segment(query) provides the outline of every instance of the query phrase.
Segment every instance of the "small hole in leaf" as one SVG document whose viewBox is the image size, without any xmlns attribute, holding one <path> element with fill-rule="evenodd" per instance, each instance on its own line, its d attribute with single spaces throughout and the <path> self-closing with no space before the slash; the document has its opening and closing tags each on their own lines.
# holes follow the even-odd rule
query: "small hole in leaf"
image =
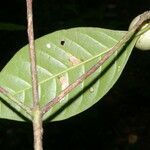
<svg viewBox="0 0 150 150">
<path fill-rule="evenodd" d="M 63 39 L 61 42 L 61 45 L 64 45 L 65 43 L 65 41 Z"/>
<path fill-rule="evenodd" d="M 47 43 L 46 46 L 47 48 L 51 48 L 51 44 L 49 43 Z"/>
<path fill-rule="evenodd" d="M 91 94 L 93 91 L 94 93 L 94 88 L 92 86 L 90 89 Z"/>
</svg>

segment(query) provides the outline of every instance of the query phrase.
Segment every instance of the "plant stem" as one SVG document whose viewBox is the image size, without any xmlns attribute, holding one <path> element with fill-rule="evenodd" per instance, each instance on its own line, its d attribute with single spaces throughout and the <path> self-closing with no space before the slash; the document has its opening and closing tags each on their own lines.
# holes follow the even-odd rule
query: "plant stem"
<svg viewBox="0 0 150 150">
<path fill-rule="evenodd" d="M 43 150 L 42 141 L 43 131 L 42 120 L 42 116 L 41 114 L 42 112 L 39 105 L 39 100 L 38 83 L 37 73 L 36 60 L 36 55 L 34 43 L 34 38 L 33 21 L 32 4 L 32 0 L 26 0 L 27 8 L 27 13 L 28 29 L 27 33 L 28 31 L 29 48 L 30 59 L 31 65 L 31 69 L 32 85 L 33 103 L 33 108 L 32 110 L 33 114 L 33 118 L 32 123 L 33 121 L 33 126 L 34 144 L 34 150 Z"/>
<path fill-rule="evenodd" d="M 87 78 L 91 75 L 108 59 L 118 50 L 123 48 L 123 47 L 126 43 L 135 33 L 141 26 L 145 21 L 150 19 L 150 11 L 148 11 L 141 14 L 139 21 L 135 24 L 133 28 L 127 32 L 123 38 L 103 56 L 101 60 L 100 60 L 86 72 L 82 75 L 75 81 L 67 87 L 62 91 L 61 92 L 61 93 L 49 102 L 42 108 L 43 114 L 43 115 L 47 112 L 63 98 L 69 93 L 76 87 L 81 83 Z"/>
<path fill-rule="evenodd" d="M 36 55 L 34 43 L 34 37 L 33 22 L 32 4 L 32 0 L 27 0 L 27 13 L 28 25 L 28 29 L 27 33 L 28 32 L 29 48 L 30 57 L 31 67 L 30 65 L 31 69 L 32 85 L 33 102 L 33 106 L 36 106 L 38 104 L 39 100 L 38 84 L 37 74 L 36 59 Z"/>
<path fill-rule="evenodd" d="M 31 116 L 31 109 L 27 106 L 17 99 L 5 89 L 2 87 L 0 87 L 0 93 L 1 93 L 5 96 L 10 100 L 12 101 L 21 108 L 27 113 Z"/>
<path fill-rule="evenodd" d="M 33 127 L 34 141 L 34 150 L 43 150 L 42 142 L 43 132 L 42 122 L 43 124 L 42 119 L 42 114 L 40 108 L 41 107 L 37 107 L 33 109 Z"/>
</svg>

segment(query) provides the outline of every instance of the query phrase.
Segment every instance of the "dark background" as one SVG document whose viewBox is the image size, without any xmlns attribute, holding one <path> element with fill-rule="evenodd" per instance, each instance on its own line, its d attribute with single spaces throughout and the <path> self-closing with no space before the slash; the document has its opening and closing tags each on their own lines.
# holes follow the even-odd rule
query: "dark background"
<svg viewBox="0 0 150 150">
<path fill-rule="evenodd" d="M 135 48 L 120 78 L 115 85 L 103 99 L 86 111 L 72 118 L 60 122 L 44 123 L 44 137 L 43 141 L 45 150 L 56 150 L 60 149 L 71 150 L 85 150 L 97 148 L 95 149 L 106 150 L 146 150 L 150 149 L 150 82 L 150 52 L 143 52 Z M 131 20 L 136 16 L 150 8 L 150 0 L 107 0 L 103 1 L 89 0 L 34 0 L 34 18 L 35 36 L 36 38 L 54 31 L 61 29 L 82 26 L 90 26 L 122 30 L 127 30 Z M 5 150 L 29 150 L 33 149 L 32 143 L 33 138 L 32 133 L 32 126 L 30 123 L 26 123 L 4 120 L 0 119 L 0 149 Z M 27 35 L 25 30 L 17 31 L 4 31 L 0 30 L 0 69 L 2 69 L 5 65 L 16 52 L 27 43 Z M 5 0 L 0 2 L 0 22 L 14 23 L 22 25 L 26 25 L 26 9 L 25 0 Z"/>
</svg>

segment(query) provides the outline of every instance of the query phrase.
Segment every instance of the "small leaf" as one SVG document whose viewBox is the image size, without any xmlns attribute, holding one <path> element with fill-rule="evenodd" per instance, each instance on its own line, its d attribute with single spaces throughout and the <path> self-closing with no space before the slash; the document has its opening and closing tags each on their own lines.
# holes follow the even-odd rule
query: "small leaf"
<svg viewBox="0 0 150 150">
<path fill-rule="evenodd" d="M 39 84 L 40 102 L 41 107 L 51 100 L 60 93 L 60 91 L 73 82 L 84 73 L 99 60 L 100 60 L 105 53 L 112 47 L 125 35 L 126 31 L 115 31 L 106 29 L 96 28 L 75 28 L 73 29 L 63 30 L 52 33 L 42 37 L 36 40 L 37 63 Z M 110 89 L 118 79 L 126 63 L 135 44 L 135 38 L 132 42 L 125 46 L 125 48 L 120 52 L 119 50 L 105 63 L 91 76 L 82 83 L 70 93 L 60 102 L 56 105 L 46 114 L 44 119 L 55 120 L 62 120 L 68 118 L 77 114 L 89 108 L 103 97 Z M 32 107 L 32 98 L 30 70 L 30 65 L 28 53 L 28 46 L 25 46 L 19 51 L 15 55 L 0 73 L 0 86 L 6 89 L 18 99 L 28 106 Z M 7 106 L 1 100 L 0 105 L 0 118 L 5 118 L 19 121 L 23 120 L 16 112 Z M 29 119 L 29 116 L 17 107 L 13 106 L 16 110 Z M 11 101 L 10 101 L 3 97 L 8 103 L 12 105 Z"/>
</svg>

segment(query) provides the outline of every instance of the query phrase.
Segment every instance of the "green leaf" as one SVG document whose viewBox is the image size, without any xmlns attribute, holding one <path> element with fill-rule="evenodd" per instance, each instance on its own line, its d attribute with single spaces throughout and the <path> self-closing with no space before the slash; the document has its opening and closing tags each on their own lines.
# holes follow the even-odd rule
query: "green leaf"
<svg viewBox="0 0 150 150">
<path fill-rule="evenodd" d="M 24 30 L 27 28 L 23 25 L 21 25 L 10 23 L 8 23 L 0 22 L 0 30 L 14 31 L 19 30 Z"/>
<path fill-rule="evenodd" d="M 63 30 L 52 33 L 42 37 L 36 40 L 37 63 L 38 73 L 39 86 L 40 100 L 40 105 L 43 106 L 49 101 L 59 94 L 61 90 L 68 86 L 68 85 L 74 81 L 84 73 L 99 60 L 100 60 L 105 53 L 113 46 L 125 35 L 126 31 L 117 31 L 105 29 L 97 28 L 72 28 L 74 29 Z M 124 67 L 135 44 L 135 40 L 132 40 L 121 52 L 117 51 L 111 58 L 90 77 L 81 84 L 56 105 L 46 114 L 44 119 L 55 120 L 62 120 L 68 118 L 77 114 L 89 108 L 103 97 L 110 89 L 118 79 Z M 15 55 L 1 72 L 0 75 L 0 85 L 6 89 L 18 99 L 28 106 L 32 108 L 32 93 L 31 88 L 30 69 L 30 65 L 28 53 L 28 46 L 25 46 L 19 51 Z M 15 108 L 15 112 L 5 104 L 4 105 L 4 100 L 0 102 L 0 118 L 5 118 L 19 121 L 24 120 L 21 115 L 26 116 L 29 120 L 29 116 L 17 107 L 9 100 L 5 96 L 0 95 L 4 99 L 11 105 Z"/>
</svg>

